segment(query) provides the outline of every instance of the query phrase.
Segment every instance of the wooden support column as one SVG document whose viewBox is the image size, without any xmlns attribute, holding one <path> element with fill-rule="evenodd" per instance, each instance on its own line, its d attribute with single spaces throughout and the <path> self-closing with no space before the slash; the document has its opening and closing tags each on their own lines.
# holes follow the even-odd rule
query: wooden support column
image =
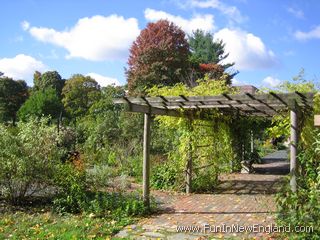
<svg viewBox="0 0 320 240">
<path fill-rule="evenodd" d="M 291 131 L 290 158 L 290 182 L 291 190 L 296 193 L 297 187 L 296 177 L 297 167 L 297 155 L 298 135 L 298 116 L 297 109 L 298 111 L 296 104 L 294 104 L 291 109 L 290 112 Z"/>
<path fill-rule="evenodd" d="M 253 130 L 251 130 L 250 133 L 250 138 L 251 152 L 252 154 L 254 151 L 254 139 Z"/>
<path fill-rule="evenodd" d="M 144 116 L 144 128 L 143 149 L 143 200 L 146 207 L 149 208 L 150 206 L 150 134 L 150 130 L 151 114 L 149 113 L 145 113 Z"/>
<path fill-rule="evenodd" d="M 186 193 L 188 194 L 192 192 L 192 171 L 193 165 L 192 161 L 193 161 L 192 157 L 193 153 L 192 148 L 192 140 L 190 136 L 189 141 L 188 152 L 188 156 L 186 168 Z M 192 120 L 189 120 L 189 130 L 192 131 Z"/>
<path fill-rule="evenodd" d="M 186 175 L 186 193 L 188 194 L 192 192 L 192 153 L 189 153 L 188 162 L 187 160 Z"/>
</svg>

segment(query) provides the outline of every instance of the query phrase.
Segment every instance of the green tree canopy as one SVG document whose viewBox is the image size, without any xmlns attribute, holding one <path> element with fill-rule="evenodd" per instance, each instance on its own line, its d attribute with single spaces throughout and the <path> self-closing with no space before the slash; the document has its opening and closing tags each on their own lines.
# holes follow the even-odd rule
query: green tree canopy
<svg viewBox="0 0 320 240">
<path fill-rule="evenodd" d="M 43 90 L 47 88 L 52 88 L 56 90 L 58 94 L 59 98 L 61 95 L 62 89 L 64 85 L 65 80 L 62 79 L 60 75 L 57 71 L 48 71 L 42 74 L 40 72 L 36 71 L 34 74 L 34 90 L 38 91 L 39 90 Z"/>
<path fill-rule="evenodd" d="M 149 23 L 146 28 L 142 30 L 140 34 L 130 48 L 130 55 L 128 61 L 128 68 L 126 72 L 129 90 L 129 93 L 137 95 L 145 93 L 145 89 L 159 84 L 169 86 L 183 81 L 184 76 L 188 68 L 189 46 L 183 31 L 173 23 L 166 20 L 161 20 L 155 23 Z"/>
<path fill-rule="evenodd" d="M 203 63 L 207 64 L 210 63 L 219 64 L 228 57 L 229 53 L 225 53 L 225 45 L 222 40 L 214 41 L 213 36 L 210 32 L 205 33 L 204 31 L 198 29 L 198 30 L 194 31 L 192 35 L 188 37 L 189 42 L 191 54 L 191 58 L 198 62 L 199 63 Z M 230 67 L 234 65 L 234 63 L 230 63 L 223 65 L 226 68 Z"/>
<path fill-rule="evenodd" d="M 194 31 L 192 35 L 188 39 L 190 47 L 191 54 L 190 59 L 191 64 L 196 72 L 196 78 L 203 78 L 205 74 L 209 74 L 209 77 L 213 79 L 218 79 L 224 74 L 228 74 L 230 83 L 233 76 L 234 76 L 239 72 L 226 73 L 226 69 L 234 66 L 234 63 L 222 63 L 222 61 L 226 59 L 229 54 L 225 52 L 225 45 L 222 40 L 215 41 L 212 34 L 208 32 L 206 34 L 204 31 L 197 29 L 199 30 Z"/>
<path fill-rule="evenodd" d="M 58 118 L 58 117 L 63 110 L 63 106 L 56 90 L 52 88 L 48 88 L 43 90 L 34 92 L 30 97 L 21 107 L 18 112 L 18 115 L 20 119 L 24 121 L 28 120 L 29 117 L 37 117 L 39 118 L 43 116 L 50 116 L 53 118 Z"/>
<path fill-rule="evenodd" d="M 62 90 L 62 94 L 63 98 L 62 101 L 66 111 L 70 116 L 75 117 L 84 116 L 88 111 L 93 104 L 99 99 L 100 93 L 100 87 L 98 83 L 92 78 L 88 76 L 84 76 L 80 74 L 74 74 L 71 78 L 67 80 L 63 89 Z"/>
<path fill-rule="evenodd" d="M 10 78 L 6 77 L 1 74 L 0 77 L 0 121 L 12 121 L 15 125 L 17 111 L 18 111 L 22 104 L 24 103 L 28 96 L 28 88 L 26 82 L 22 80 L 16 81 Z"/>
</svg>

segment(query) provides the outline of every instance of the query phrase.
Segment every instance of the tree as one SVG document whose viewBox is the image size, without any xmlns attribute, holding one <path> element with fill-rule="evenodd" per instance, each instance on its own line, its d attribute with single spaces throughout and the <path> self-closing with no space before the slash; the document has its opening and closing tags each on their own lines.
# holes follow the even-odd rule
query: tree
<svg viewBox="0 0 320 240">
<path fill-rule="evenodd" d="M 199 29 L 195 31 L 194 30 L 193 35 L 189 36 L 189 40 L 190 50 L 192 54 L 191 58 L 200 63 L 204 63 L 207 64 L 209 63 L 218 64 L 223 60 L 227 58 L 229 54 L 225 54 L 225 45 L 222 40 L 214 41 L 212 34 L 208 32 L 206 33 L 203 31 Z M 230 63 L 228 64 L 222 65 L 226 68 L 230 67 L 234 65 L 234 63 Z"/>
<path fill-rule="evenodd" d="M 15 125 L 17 112 L 23 103 L 24 103 L 28 96 L 28 89 L 27 85 L 25 81 L 21 80 L 16 81 L 10 78 L 6 77 L 1 74 L 0 77 L 0 120 L 3 121 L 12 121 L 13 125 Z"/>
<path fill-rule="evenodd" d="M 66 111 L 70 114 L 71 117 L 75 117 L 84 116 L 88 111 L 95 101 L 99 99 L 100 91 L 100 87 L 98 83 L 92 78 L 88 76 L 84 76 L 80 74 L 74 74 L 70 79 L 66 81 L 64 88 L 62 90 L 62 94 L 63 98 L 62 101 Z"/>
<path fill-rule="evenodd" d="M 126 72 L 129 90 L 129 94 L 143 94 L 145 93 L 144 89 L 152 86 L 161 84 L 166 86 L 175 84 L 181 82 L 188 68 L 189 46 L 184 33 L 181 29 L 172 23 L 166 20 L 161 20 L 155 23 L 149 23 L 145 29 L 141 31 L 141 32 L 130 48 L 130 53 L 128 61 L 128 68 Z"/>
<path fill-rule="evenodd" d="M 64 85 L 65 80 L 62 79 L 60 75 L 57 71 L 48 71 L 42 74 L 40 72 L 36 71 L 34 74 L 34 90 L 38 91 L 39 90 L 44 90 L 47 88 L 52 88 L 56 90 L 58 94 L 59 98 L 61 95 L 62 89 Z"/>
<path fill-rule="evenodd" d="M 21 120 L 25 121 L 29 119 L 29 117 L 35 117 L 39 118 L 43 116 L 50 116 L 53 118 L 58 118 L 60 114 L 63 110 L 63 106 L 56 90 L 52 88 L 46 88 L 46 89 L 34 92 L 30 97 L 21 107 L 18 112 L 18 115 Z"/>
<path fill-rule="evenodd" d="M 194 71 L 196 71 L 195 78 L 203 78 L 204 74 L 208 74 L 210 78 L 214 79 L 218 79 L 224 74 L 226 74 L 226 70 L 234 65 L 234 63 L 222 63 L 222 61 L 226 59 L 229 54 L 225 52 L 225 45 L 222 40 L 214 41 L 213 37 L 211 33 L 206 33 L 203 31 L 198 29 L 188 38 L 189 42 L 191 54 L 190 61 Z M 231 84 L 231 79 L 239 72 L 234 72 L 232 73 L 227 73 L 229 76 L 229 81 Z"/>
</svg>

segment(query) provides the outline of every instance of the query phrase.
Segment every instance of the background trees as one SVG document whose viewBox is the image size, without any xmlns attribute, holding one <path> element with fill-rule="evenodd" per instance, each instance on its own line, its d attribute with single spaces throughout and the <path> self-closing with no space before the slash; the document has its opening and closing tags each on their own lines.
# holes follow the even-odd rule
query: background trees
<svg viewBox="0 0 320 240">
<path fill-rule="evenodd" d="M 34 87 L 33 87 L 35 91 L 44 90 L 48 88 L 52 88 L 57 91 L 59 98 L 61 95 L 62 89 L 64 85 L 65 80 L 62 79 L 60 75 L 57 71 L 48 71 L 42 74 L 40 72 L 36 71 L 34 74 Z"/>
<path fill-rule="evenodd" d="M 128 61 L 128 68 L 126 72 L 127 76 L 129 91 L 132 94 L 144 94 L 144 88 L 148 88 L 154 85 L 173 85 L 184 80 L 183 78 L 188 68 L 189 45 L 185 37 L 185 33 L 178 27 L 172 23 L 165 20 L 161 20 L 155 23 L 149 23 L 145 29 L 141 31 L 141 32 L 130 48 L 130 55 Z"/>
<path fill-rule="evenodd" d="M 25 121 L 30 117 L 35 117 L 39 118 L 44 115 L 45 116 L 50 116 L 53 118 L 57 119 L 59 116 L 63 111 L 63 106 L 59 97 L 55 89 L 51 88 L 48 88 L 41 91 L 37 91 L 32 94 L 29 98 L 21 107 L 18 112 L 18 115 L 21 120 Z"/>
<path fill-rule="evenodd" d="M 208 74 L 209 78 L 214 79 L 218 79 L 225 75 L 228 83 L 231 84 L 231 79 L 239 72 L 230 72 L 226 71 L 236 63 L 224 63 L 224 60 L 228 57 L 229 53 L 225 53 L 225 45 L 222 40 L 215 41 L 212 34 L 208 32 L 206 33 L 203 31 L 198 29 L 190 36 L 188 40 L 190 47 L 191 57 L 190 55 L 191 71 L 194 75 L 193 78 L 203 78 L 205 74 Z"/>
<path fill-rule="evenodd" d="M 54 120 L 65 111 L 64 110 L 61 100 L 61 92 L 65 82 L 57 71 L 50 71 L 43 73 L 43 74 L 37 71 L 34 74 L 34 85 L 30 92 L 30 96 L 27 101 L 23 104 L 19 110 L 18 115 L 21 120 L 26 121 L 30 117 L 35 117 L 39 118 L 44 115 L 45 116 L 51 116 Z"/>
<path fill-rule="evenodd" d="M 14 81 L 13 79 L 0 75 L 0 121 L 12 121 L 13 125 L 15 125 L 17 112 L 28 96 L 28 88 L 26 82 L 21 80 L 17 81 Z"/>
<path fill-rule="evenodd" d="M 234 66 L 234 63 L 225 63 L 224 60 L 228 57 L 228 53 L 225 53 L 224 44 L 222 40 L 214 41 L 212 33 L 206 33 L 201 30 L 196 30 L 187 40 L 184 32 L 174 24 L 166 20 L 161 20 L 155 23 L 149 23 L 136 39 L 130 49 L 130 55 L 128 61 L 128 68 L 126 72 L 129 90 L 129 94 L 134 95 L 144 95 L 147 89 L 156 85 L 172 86 L 177 83 L 181 82 L 191 87 L 197 86 L 197 79 L 203 78 L 206 74 L 211 79 L 221 80 L 222 77 L 231 85 L 231 80 L 238 72 L 227 71 L 230 67 Z"/>
<path fill-rule="evenodd" d="M 62 94 L 63 98 L 62 101 L 66 111 L 71 117 L 75 117 L 84 116 L 90 108 L 99 97 L 100 93 L 100 87 L 98 83 L 92 78 L 88 76 L 84 76 L 80 74 L 76 74 L 66 81 L 65 85 L 62 90 Z"/>
</svg>

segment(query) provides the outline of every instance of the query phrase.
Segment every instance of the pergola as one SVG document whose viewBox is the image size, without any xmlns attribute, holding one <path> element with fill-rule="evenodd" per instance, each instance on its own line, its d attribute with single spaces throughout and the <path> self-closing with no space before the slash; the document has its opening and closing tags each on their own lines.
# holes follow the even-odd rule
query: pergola
<svg viewBox="0 0 320 240">
<path fill-rule="evenodd" d="M 133 112 L 144 113 L 144 127 L 143 150 L 143 199 L 146 205 L 149 206 L 150 190 L 149 178 L 150 176 L 150 124 L 152 115 L 161 115 L 177 117 L 185 117 L 193 119 L 202 119 L 201 110 L 210 109 L 216 109 L 223 114 L 232 114 L 236 113 L 242 116 L 258 116 L 268 118 L 278 114 L 283 115 L 286 111 L 290 111 L 291 130 L 290 157 L 290 181 L 291 189 L 295 192 L 297 188 L 296 179 L 297 155 L 298 133 L 298 116 L 312 110 L 313 106 L 313 93 L 302 93 L 298 92 L 290 93 L 271 93 L 265 94 L 252 94 L 248 93 L 235 95 L 225 94 L 214 96 L 169 96 L 147 97 L 125 97 L 114 99 L 114 103 L 119 104 L 126 104 L 128 111 Z M 186 175 L 187 187 L 187 192 L 190 192 L 192 168 L 192 160 L 187 165 Z"/>
</svg>

